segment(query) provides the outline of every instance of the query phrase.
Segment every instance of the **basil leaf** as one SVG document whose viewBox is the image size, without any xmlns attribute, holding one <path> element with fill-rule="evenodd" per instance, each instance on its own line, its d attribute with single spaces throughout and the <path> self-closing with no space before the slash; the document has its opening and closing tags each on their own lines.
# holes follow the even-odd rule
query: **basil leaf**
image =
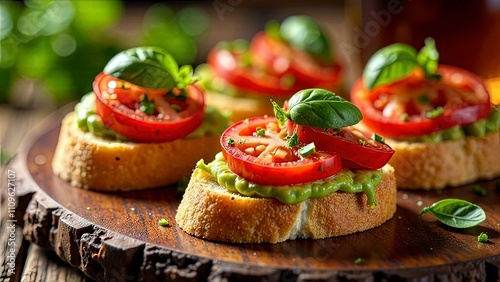
<svg viewBox="0 0 500 282">
<path fill-rule="evenodd" d="M 273 108 L 274 114 L 279 123 L 280 126 L 283 126 L 288 119 L 290 119 L 289 113 L 287 112 L 282 108 L 275 102 L 272 99 L 271 101 Z"/>
<path fill-rule="evenodd" d="M 415 49 L 407 44 L 395 43 L 378 50 L 368 61 L 363 72 L 364 85 L 369 89 L 372 89 L 378 86 L 396 81 L 410 74 L 417 65 L 417 60 L 416 58 L 417 54 Z"/>
<path fill-rule="evenodd" d="M 435 74 L 438 66 L 439 54 L 436 48 L 434 39 L 430 38 L 425 38 L 425 46 L 421 49 L 417 55 L 417 60 L 418 64 L 425 72 L 427 76 Z"/>
<path fill-rule="evenodd" d="M 104 73 L 108 74 L 137 85 L 148 88 L 157 89 L 165 88 L 171 89 L 177 86 L 178 66 L 176 61 L 168 52 L 161 48 L 155 47 L 137 47 L 120 52 L 112 58 L 104 68 Z"/>
<path fill-rule="evenodd" d="M 302 125 L 323 128 L 339 128 L 357 124 L 362 118 L 362 114 L 356 106 L 350 102 L 336 95 L 332 92 L 322 89 L 306 89 L 298 92 L 289 99 L 289 114 L 290 118 L 293 122 Z"/>
<path fill-rule="evenodd" d="M 425 213 L 430 212 L 441 222 L 449 226 L 457 228 L 466 228 L 478 225 L 480 223 L 486 219 L 485 212 L 478 206 L 467 201 L 459 199 L 449 198 L 437 202 L 428 207 L 424 207 L 420 213 L 419 216 Z"/>
<path fill-rule="evenodd" d="M 309 53 L 325 60 L 331 60 L 332 54 L 330 45 L 325 34 L 319 25 L 309 16 L 299 15 L 301 16 L 292 16 L 285 19 L 282 23 L 280 29 L 281 38 L 288 42 L 291 45 L 298 49 Z"/>
<path fill-rule="evenodd" d="M 193 75 L 193 70 L 192 66 L 188 65 L 182 65 L 178 71 L 177 86 L 177 87 L 181 89 L 185 88 L 186 86 L 194 83 L 197 79 Z"/>
</svg>

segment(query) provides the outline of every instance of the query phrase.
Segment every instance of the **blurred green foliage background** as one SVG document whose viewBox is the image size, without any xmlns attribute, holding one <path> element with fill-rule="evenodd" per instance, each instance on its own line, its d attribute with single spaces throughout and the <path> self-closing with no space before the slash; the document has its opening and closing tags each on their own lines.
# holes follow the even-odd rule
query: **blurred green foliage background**
<svg viewBox="0 0 500 282">
<path fill-rule="evenodd" d="M 204 10 L 194 5 L 186 5 L 174 11 L 171 7 L 159 2 L 154 2 L 145 7 L 144 13 L 132 24 L 123 22 L 127 3 L 120 0 L 92 1 L 75 0 L 27 0 L 23 1 L 0 1 L 0 103 L 16 104 L 16 100 L 27 100 L 22 95 L 44 95 L 44 99 L 58 106 L 78 98 L 90 91 L 93 79 L 101 71 L 112 56 L 129 47 L 152 45 L 162 47 L 170 51 L 180 64 L 192 64 L 197 54 L 197 41 L 208 28 L 209 20 Z M 126 26 L 126 30 L 116 30 L 119 24 Z M 37 106 L 24 102 L 23 107 Z"/>
</svg>

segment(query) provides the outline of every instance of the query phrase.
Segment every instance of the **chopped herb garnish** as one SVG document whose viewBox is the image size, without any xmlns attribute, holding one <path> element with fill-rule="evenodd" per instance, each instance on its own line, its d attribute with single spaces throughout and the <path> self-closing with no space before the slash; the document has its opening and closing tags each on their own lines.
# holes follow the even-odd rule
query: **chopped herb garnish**
<svg viewBox="0 0 500 282">
<path fill-rule="evenodd" d="M 489 239 L 487 233 L 481 232 L 479 236 L 478 234 L 478 242 L 487 243 Z"/>
<path fill-rule="evenodd" d="M 407 113 L 403 113 L 402 115 L 401 113 L 400 120 L 403 121 L 408 121 L 409 119 L 409 114 Z"/>
<path fill-rule="evenodd" d="M 474 193 L 480 196 L 486 196 L 487 194 L 487 190 L 483 187 L 480 185 L 474 185 L 473 188 Z"/>
<path fill-rule="evenodd" d="M 298 150 L 298 152 L 301 156 L 305 158 L 306 157 L 316 152 L 316 148 L 314 143 L 312 142 L 302 147 Z"/>
<path fill-rule="evenodd" d="M 252 57 L 250 53 L 243 53 L 243 55 L 239 58 L 241 58 L 241 62 L 243 67 L 246 68 L 250 67 L 252 64 Z"/>
<path fill-rule="evenodd" d="M 284 87 L 289 87 L 293 86 L 296 80 L 295 76 L 288 74 L 289 75 L 284 75 L 280 80 L 280 84 Z"/>
<path fill-rule="evenodd" d="M 171 107 L 173 109 L 177 112 L 180 112 L 181 111 L 181 107 L 180 106 L 176 104 L 172 104 Z"/>
<path fill-rule="evenodd" d="M 235 146 L 235 140 L 234 139 L 230 137 L 230 138 L 227 139 L 227 145 L 234 146 Z"/>
<path fill-rule="evenodd" d="M 169 226 L 169 221 L 167 219 L 163 218 L 159 220 L 158 223 L 159 225 L 165 227 L 165 226 Z"/>
<path fill-rule="evenodd" d="M 442 107 L 438 107 L 433 110 L 426 113 L 426 117 L 430 119 L 434 119 L 438 117 L 444 113 L 444 109 Z"/>
<path fill-rule="evenodd" d="M 152 100 L 149 100 L 147 95 L 144 95 L 144 98 L 141 100 L 139 110 L 149 115 L 150 115 L 154 114 L 155 110 L 155 105 Z"/>
<path fill-rule="evenodd" d="M 364 145 L 366 145 L 366 141 L 362 139 L 360 139 L 358 140 L 359 144 Z"/>
<path fill-rule="evenodd" d="M 381 136 L 376 133 L 373 133 L 372 135 L 372 139 L 376 141 L 377 142 L 381 143 L 385 143 L 385 139 Z"/>
<path fill-rule="evenodd" d="M 364 263 L 364 259 L 362 258 L 358 258 L 356 259 L 355 259 L 354 263 L 357 265 Z"/>
<path fill-rule="evenodd" d="M 438 81 L 442 78 L 442 75 L 438 73 L 434 73 L 432 74 L 427 74 L 426 77 Z"/>
<path fill-rule="evenodd" d="M 179 194 L 183 194 L 187 188 L 189 183 L 189 178 L 185 176 L 184 175 L 177 183 L 177 191 Z"/>
<path fill-rule="evenodd" d="M 174 99 L 178 101 L 183 101 L 187 100 L 187 97 L 188 95 L 185 89 L 175 88 L 173 89 L 168 91 L 164 96 L 165 98 Z"/>
<path fill-rule="evenodd" d="M 418 102 L 423 104 L 427 104 L 430 103 L 430 99 L 427 95 L 423 94 L 421 95 L 417 98 L 417 100 Z"/>
<path fill-rule="evenodd" d="M 256 130 L 256 134 L 258 137 L 262 137 L 265 136 L 265 129 L 261 128 L 262 127 L 257 127 Z"/>
<path fill-rule="evenodd" d="M 295 132 L 292 136 L 288 136 L 286 137 L 287 141 L 287 147 L 291 148 L 296 146 L 300 145 L 299 139 L 297 134 Z"/>
<path fill-rule="evenodd" d="M 318 169 L 319 171 L 323 171 L 323 166 L 319 166 Z"/>
</svg>

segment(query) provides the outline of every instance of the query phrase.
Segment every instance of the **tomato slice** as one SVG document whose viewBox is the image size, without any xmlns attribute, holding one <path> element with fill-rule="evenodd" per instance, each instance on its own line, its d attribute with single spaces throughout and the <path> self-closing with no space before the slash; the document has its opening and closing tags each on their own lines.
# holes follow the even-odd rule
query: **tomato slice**
<svg viewBox="0 0 500 282">
<path fill-rule="evenodd" d="M 110 94 L 116 94 L 116 99 L 121 103 L 125 105 L 130 108 L 135 108 L 140 99 L 143 95 L 147 94 L 149 99 L 160 98 L 167 94 L 168 90 L 166 89 L 151 89 L 142 87 L 114 77 L 109 75 L 103 75 L 107 76 L 103 82 L 107 88 Z"/>
<path fill-rule="evenodd" d="M 425 135 L 452 127 L 466 125 L 488 116 L 491 110 L 490 97 L 484 82 L 478 76 L 459 68 L 444 65 L 440 65 L 437 72 L 442 76 L 440 80 L 426 79 L 420 72 L 416 72 L 409 76 L 392 84 L 376 88 L 370 91 L 366 89 L 361 78 L 356 81 L 351 90 L 351 100 L 363 113 L 363 123 L 372 130 L 384 136 L 393 138 Z"/>
<path fill-rule="evenodd" d="M 316 87 L 331 90 L 335 89 L 340 84 L 342 70 L 340 64 L 334 60 L 326 62 L 322 62 L 308 54 L 302 51 L 295 49 L 283 42 L 267 35 L 263 31 L 256 34 L 252 40 L 250 47 L 250 51 L 256 64 L 265 67 L 276 75 L 281 76 L 287 74 L 292 74 L 298 82 L 307 88 Z"/>
<path fill-rule="evenodd" d="M 277 186 L 298 184 L 311 182 L 333 176 L 342 170 L 342 160 L 339 155 L 326 152 L 316 152 L 304 158 L 299 155 L 296 148 L 287 148 L 285 139 L 287 130 L 281 130 L 275 117 L 257 117 L 248 119 L 235 123 L 224 132 L 221 138 L 222 153 L 229 169 L 238 175 L 254 183 Z M 257 134 L 259 128 L 266 131 L 262 137 Z"/>
<path fill-rule="evenodd" d="M 200 125 L 203 120 L 204 112 L 204 94 L 200 88 L 194 85 L 189 85 L 186 89 L 188 94 L 186 100 L 180 100 L 173 98 L 165 98 L 162 93 L 166 93 L 166 90 L 153 90 L 130 84 L 112 76 L 101 73 L 94 78 L 93 89 L 96 95 L 96 112 L 102 119 L 106 126 L 125 136 L 134 142 L 153 143 L 172 141 L 184 137 L 193 131 Z M 145 114 L 139 110 L 139 100 L 142 95 L 147 95 L 150 100 L 154 101 L 156 108 L 155 113 L 151 115 Z M 131 87 L 121 87 L 126 84 Z"/>
<path fill-rule="evenodd" d="M 243 66 L 241 59 L 242 54 L 241 54 L 217 47 L 216 47 L 210 51 L 207 60 L 208 64 L 211 66 L 217 76 L 221 77 L 234 86 L 240 89 L 257 94 L 283 96 L 290 96 L 304 88 L 308 88 L 295 83 L 287 83 L 286 79 L 282 77 L 271 75 L 259 68 L 255 68 L 254 66 Z"/>
<path fill-rule="evenodd" d="M 362 131 L 353 127 L 344 127 L 338 131 L 321 129 L 307 126 L 297 125 L 289 122 L 289 132 L 296 132 L 301 143 L 307 144 L 313 142 L 318 150 L 335 153 L 342 157 L 344 166 L 354 170 L 363 169 L 373 170 L 383 167 L 390 159 L 394 153 L 394 150 L 386 144 L 374 140 L 368 132 Z"/>
</svg>

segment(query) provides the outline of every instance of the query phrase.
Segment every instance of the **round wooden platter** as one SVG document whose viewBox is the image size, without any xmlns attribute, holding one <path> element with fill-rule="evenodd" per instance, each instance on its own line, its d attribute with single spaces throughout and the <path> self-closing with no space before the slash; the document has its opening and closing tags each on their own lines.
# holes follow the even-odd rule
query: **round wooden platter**
<svg viewBox="0 0 500 282">
<path fill-rule="evenodd" d="M 244 279 L 274 281 L 368 280 L 372 281 L 403 280 L 459 280 L 498 281 L 500 269 L 500 192 L 497 186 L 497 179 L 460 187 L 428 192 L 399 191 L 397 212 L 393 218 L 379 227 L 356 234 L 320 240 L 296 240 L 275 244 L 231 244 L 204 240 L 188 235 L 175 224 L 175 213 L 182 196 L 178 194 L 176 186 L 139 192 L 119 193 L 104 193 L 74 188 L 52 173 L 51 163 L 58 136 L 61 117 L 67 112 L 67 108 L 61 110 L 29 134 L 17 155 L 7 168 L 16 174 L 17 222 L 23 224 L 24 235 L 27 240 L 56 252 L 58 256 L 93 279 L 104 281 L 128 281 L 195 280 Z M 481 206 L 487 214 L 487 220 L 475 227 L 464 229 L 453 229 L 441 224 L 430 213 L 419 217 L 421 209 L 441 199 L 450 197 L 466 199 Z M 487 189 L 487 197 L 477 195 L 472 188 L 477 184 Z M 477 237 L 482 231 L 489 235 L 488 243 L 479 243 Z M 169 219 L 170 225 L 166 227 L 159 226 L 158 220 L 162 218 Z"/>
</svg>

